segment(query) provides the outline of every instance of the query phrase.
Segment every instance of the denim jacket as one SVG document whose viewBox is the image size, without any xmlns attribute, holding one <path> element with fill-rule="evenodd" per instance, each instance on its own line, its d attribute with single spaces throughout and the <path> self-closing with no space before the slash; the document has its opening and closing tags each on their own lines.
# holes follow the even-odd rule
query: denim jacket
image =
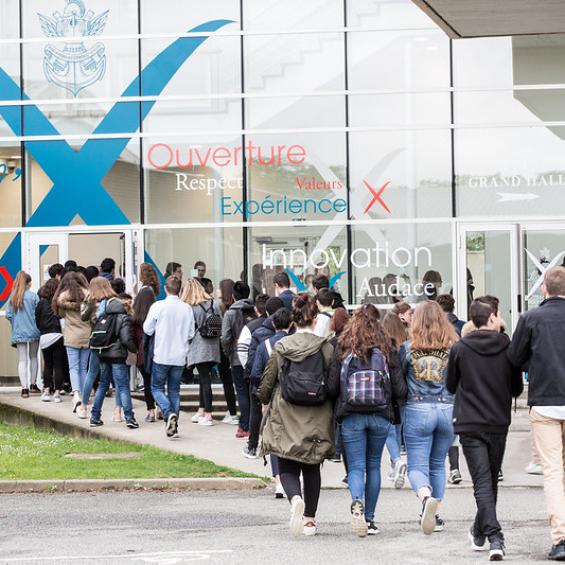
<svg viewBox="0 0 565 565">
<path fill-rule="evenodd" d="M 35 320 L 35 311 L 39 301 L 38 295 L 27 289 L 24 294 L 23 307 L 16 312 L 13 308 L 11 302 L 8 303 L 6 314 L 6 319 L 11 323 L 12 329 L 11 343 L 14 346 L 20 343 L 25 343 L 39 341 L 40 333 Z"/>
<path fill-rule="evenodd" d="M 449 355 L 449 350 L 434 350 L 430 351 L 412 350 L 411 344 L 408 340 L 401 347 L 400 353 L 403 371 L 407 381 L 408 389 L 407 403 L 430 402 L 443 402 L 452 405 L 455 397 L 448 392 L 446 386 L 447 370 Z"/>
</svg>

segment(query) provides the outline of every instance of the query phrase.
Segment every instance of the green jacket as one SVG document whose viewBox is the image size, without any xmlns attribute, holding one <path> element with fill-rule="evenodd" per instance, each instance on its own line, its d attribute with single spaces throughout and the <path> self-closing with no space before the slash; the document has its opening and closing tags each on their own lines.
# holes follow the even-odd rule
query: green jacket
<svg viewBox="0 0 565 565">
<path fill-rule="evenodd" d="M 263 421 L 262 454 L 274 454 L 282 458 L 309 464 L 318 464 L 333 456 L 335 452 L 333 406 L 333 399 L 328 399 L 322 406 L 300 406 L 288 403 L 283 399 L 279 383 L 279 373 L 284 357 L 295 362 L 299 362 L 321 350 L 324 358 L 328 374 L 333 354 L 333 347 L 326 340 L 311 333 L 300 332 L 283 338 L 276 345 L 262 377 L 257 396 L 262 403 L 269 405 Z"/>
</svg>

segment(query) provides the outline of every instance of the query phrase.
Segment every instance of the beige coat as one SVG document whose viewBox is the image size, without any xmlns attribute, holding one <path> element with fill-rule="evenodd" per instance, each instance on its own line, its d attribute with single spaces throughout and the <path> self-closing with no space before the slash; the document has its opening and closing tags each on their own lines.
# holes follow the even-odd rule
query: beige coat
<svg viewBox="0 0 565 565">
<path fill-rule="evenodd" d="M 84 349 L 89 347 L 89 343 L 91 331 L 91 325 L 89 321 L 83 321 L 81 317 L 81 306 L 82 302 L 73 302 L 69 301 L 69 297 L 67 292 L 63 292 L 57 299 L 57 306 L 58 314 L 64 322 L 63 334 L 65 346 Z"/>
</svg>

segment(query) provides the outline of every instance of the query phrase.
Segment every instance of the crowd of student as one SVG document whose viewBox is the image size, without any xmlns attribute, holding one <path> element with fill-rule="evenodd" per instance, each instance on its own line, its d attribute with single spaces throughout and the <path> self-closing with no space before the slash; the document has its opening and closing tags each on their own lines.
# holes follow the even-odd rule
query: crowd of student
<svg viewBox="0 0 565 565">
<path fill-rule="evenodd" d="M 247 282 L 222 280 L 216 298 L 203 262 L 196 263 L 194 276 L 183 282 L 181 265 L 169 263 L 162 301 L 158 274 L 150 263 L 140 266 L 140 287 L 134 299 L 124 291 L 123 281 L 114 278 L 113 260 L 104 260 L 99 273 L 70 264 L 51 269 L 51 279 L 34 295 L 28 274 L 18 273 L 6 314 L 12 325 L 12 341 L 18 350 L 22 397 L 40 391 L 36 383 L 38 346 L 42 350 L 44 364 L 42 400 L 60 402 L 63 391 L 71 391 L 73 411 L 81 418 L 88 418 L 93 386 L 98 382 L 90 414 L 90 426 L 101 426 L 101 407 L 111 382 L 116 390 L 115 420 L 124 414 L 127 427 L 138 428 L 132 407 L 128 366 L 136 366 L 143 378 L 148 423 L 163 418 L 167 438 L 179 437 L 180 384 L 187 368 L 199 374 L 200 406 L 192 421 L 203 426 L 213 426 L 212 373 L 220 374 L 229 411 L 223 421 L 237 426 L 236 437 L 247 440 L 242 453 L 249 458 L 270 454 L 277 498 L 287 497 L 291 506 L 290 531 L 296 535 L 316 535 L 316 518 L 321 486 L 320 466 L 326 459 L 343 460 L 352 501 L 350 507 L 352 532 L 361 537 L 379 533 L 375 516 L 381 485 L 381 464 L 385 445 L 389 453 L 394 487 L 402 488 L 406 475 L 420 503 L 420 527 L 427 536 L 445 529 L 440 513 L 447 480 L 446 458 L 450 458 L 449 482 L 461 482 L 455 438 L 457 434 L 473 481 L 477 512 L 468 533 L 471 550 L 488 551 L 490 561 L 503 560 L 506 548 L 496 506 L 513 400 L 523 392 L 523 371 L 528 371 L 528 400 L 533 437 L 543 472 L 552 543 L 549 560 L 565 561 L 565 277 L 565 269 L 557 266 L 545 272 L 543 305 L 521 316 L 511 342 L 506 333 L 496 297 L 484 296 L 471 302 L 467 324 L 455 318 L 453 297 L 443 294 L 415 305 L 399 302 L 385 314 L 373 304 L 366 304 L 349 315 L 338 292 L 329 288 L 328 278 L 321 274 L 313 280 L 314 294 L 293 294 L 287 273 L 274 275 L 276 296 L 257 295 L 252 302 Z M 405 448 L 407 464 L 400 456 Z"/>
</svg>

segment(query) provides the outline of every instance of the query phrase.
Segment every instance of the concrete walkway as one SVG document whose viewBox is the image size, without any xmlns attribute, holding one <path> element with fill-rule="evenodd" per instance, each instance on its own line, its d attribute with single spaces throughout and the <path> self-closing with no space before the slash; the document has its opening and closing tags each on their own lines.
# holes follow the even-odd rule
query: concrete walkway
<svg viewBox="0 0 565 565">
<path fill-rule="evenodd" d="M 179 426 L 180 438 L 173 440 L 166 438 L 163 422 L 151 423 L 143 422 L 146 411 L 143 402 L 134 400 L 134 410 L 140 425 L 139 430 L 129 430 L 124 423 L 112 423 L 114 403 L 112 397 L 105 400 L 102 419 L 106 424 L 99 428 L 90 428 L 87 420 L 80 420 L 71 411 L 71 398 L 65 395 L 61 404 L 41 402 L 38 394 L 26 399 L 21 398 L 18 390 L 0 389 L 0 421 L 15 423 L 33 423 L 32 418 L 36 418 L 36 425 L 44 426 L 46 422 L 53 422 L 47 425 L 63 431 L 72 429 L 82 435 L 93 435 L 148 445 L 174 452 L 210 460 L 217 464 L 261 476 L 269 476 L 271 468 L 263 466 L 263 459 L 251 460 L 243 457 L 242 450 L 246 442 L 235 438 L 235 426 L 218 423 L 210 428 L 191 423 L 189 414 L 181 412 Z M 526 409 L 519 409 L 514 415 L 503 469 L 505 478 L 502 487 L 542 487 L 542 477 L 528 475 L 523 471 L 530 458 L 530 437 Z M 328 462 L 323 465 L 323 486 L 327 488 L 344 488 L 342 481 L 345 474 L 342 464 Z M 448 488 L 461 489 L 471 485 L 463 456 L 461 452 L 461 469 L 464 479 L 462 485 Z M 388 456 L 386 450 L 383 456 L 383 488 L 393 488 L 386 478 L 388 471 Z M 42 424 L 37 423 L 37 419 L 42 419 Z"/>
</svg>

